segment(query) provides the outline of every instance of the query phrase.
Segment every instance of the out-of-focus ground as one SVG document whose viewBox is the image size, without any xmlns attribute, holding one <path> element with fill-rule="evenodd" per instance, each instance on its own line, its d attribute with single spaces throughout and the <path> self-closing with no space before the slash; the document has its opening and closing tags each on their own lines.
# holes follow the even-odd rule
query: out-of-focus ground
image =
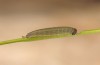
<svg viewBox="0 0 100 65">
<path fill-rule="evenodd" d="M 77 28 L 79 33 L 81 30 L 96 29 L 100 28 L 100 4 L 99 0 L 75 0 L 77 1 L 71 0 L 42 0 L 38 1 L 32 0 L 15 0 L 17 1 L 11 0 L 0 0 L 0 41 L 21 37 L 25 35 L 29 32 L 37 29 L 49 27 L 62 26 L 69 26 Z M 0 65 L 100 65 L 100 33 L 96 33 L 98 34 L 94 34 L 70 37 L 56 39 L 42 40 L 41 41 L 25 42 L 17 43 L 5 45 L 1 45 L 0 48 Z"/>
</svg>

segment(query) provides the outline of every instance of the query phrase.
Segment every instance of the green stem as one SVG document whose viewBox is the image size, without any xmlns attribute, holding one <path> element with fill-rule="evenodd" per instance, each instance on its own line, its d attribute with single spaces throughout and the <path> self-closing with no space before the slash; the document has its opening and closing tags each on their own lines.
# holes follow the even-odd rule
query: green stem
<svg viewBox="0 0 100 65">
<path fill-rule="evenodd" d="M 100 33 L 100 29 L 94 29 L 90 30 L 85 30 L 77 34 L 78 35 L 84 35 L 89 34 Z"/>
<path fill-rule="evenodd" d="M 45 36 L 39 37 L 27 38 L 19 38 L 10 40 L 2 41 L 1 40 L 0 45 L 8 44 L 13 43 L 20 42 L 24 42 L 33 41 L 46 39 L 57 38 L 59 38 L 69 36 L 75 36 L 73 35 L 64 35 L 60 36 L 51 36 L 53 37 Z M 100 33 L 100 29 L 95 29 L 91 30 L 85 30 L 81 32 L 76 34 L 76 36 L 81 35 L 92 34 L 96 33 Z"/>
</svg>

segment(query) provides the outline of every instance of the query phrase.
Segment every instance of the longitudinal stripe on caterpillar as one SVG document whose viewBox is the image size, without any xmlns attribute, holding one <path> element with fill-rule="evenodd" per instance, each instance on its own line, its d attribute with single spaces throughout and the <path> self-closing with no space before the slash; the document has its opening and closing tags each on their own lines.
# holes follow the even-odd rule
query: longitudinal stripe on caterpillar
<svg viewBox="0 0 100 65">
<path fill-rule="evenodd" d="M 46 28 L 40 29 L 30 32 L 26 35 L 26 38 L 29 38 L 39 36 L 51 36 L 55 35 L 60 36 L 58 35 L 68 34 L 66 33 L 73 35 L 75 35 L 77 33 L 77 29 L 70 27 L 52 27 L 50 28 Z"/>
</svg>

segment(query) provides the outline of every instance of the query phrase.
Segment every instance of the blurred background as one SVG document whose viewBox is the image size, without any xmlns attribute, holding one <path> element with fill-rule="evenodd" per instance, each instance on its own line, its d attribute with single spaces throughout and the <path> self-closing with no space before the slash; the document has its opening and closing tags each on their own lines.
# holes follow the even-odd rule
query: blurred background
<svg viewBox="0 0 100 65">
<path fill-rule="evenodd" d="M 73 27 L 78 29 L 78 32 L 83 31 L 81 30 L 96 29 L 100 28 L 100 0 L 0 0 L 0 41 L 12 39 L 17 38 L 19 38 L 26 35 L 28 32 L 39 29 L 44 28 L 51 27 L 64 26 L 68 26 Z M 100 33 L 96 33 L 96 34 L 85 35 L 80 36 L 68 37 L 56 39 L 52 39 L 44 40 L 29 42 L 24 42 L 11 44 L 3 45 L 0 46 L 0 65 L 100 65 Z"/>
</svg>

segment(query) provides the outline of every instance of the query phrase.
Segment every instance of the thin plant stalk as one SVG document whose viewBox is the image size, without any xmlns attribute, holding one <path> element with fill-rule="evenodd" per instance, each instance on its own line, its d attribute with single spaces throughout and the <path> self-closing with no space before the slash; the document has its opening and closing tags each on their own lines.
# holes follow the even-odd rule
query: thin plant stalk
<svg viewBox="0 0 100 65">
<path fill-rule="evenodd" d="M 20 42 L 26 42 L 39 40 L 48 39 L 59 38 L 66 37 L 77 36 L 91 34 L 100 33 L 100 29 L 94 29 L 90 30 L 85 30 L 80 32 L 75 35 L 70 35 L 70 34 L 58 36 L 51 36 L 53 37 L 49 36 L 41 36 L 29 38 L 20 38 L 9 40 L 1 41 L 0 44 L 1 45 L 13 43 Z"/>
</svg>

